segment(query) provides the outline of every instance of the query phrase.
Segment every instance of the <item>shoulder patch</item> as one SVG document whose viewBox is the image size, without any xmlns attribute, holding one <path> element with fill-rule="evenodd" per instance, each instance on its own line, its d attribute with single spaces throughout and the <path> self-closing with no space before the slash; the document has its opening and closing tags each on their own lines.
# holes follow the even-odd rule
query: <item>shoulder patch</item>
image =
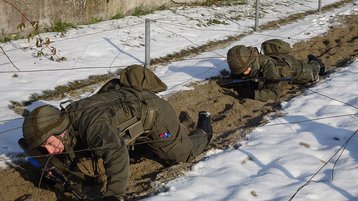
<svg viewBox="0 0 358 201">
<path fill-rule="evenodd" d="M 161 133 L 158 135 L 161 139 L 166 139 L 167 138 L 171 136 L 169 135 L 171 135 L 169 131 Z"/>
</svg>

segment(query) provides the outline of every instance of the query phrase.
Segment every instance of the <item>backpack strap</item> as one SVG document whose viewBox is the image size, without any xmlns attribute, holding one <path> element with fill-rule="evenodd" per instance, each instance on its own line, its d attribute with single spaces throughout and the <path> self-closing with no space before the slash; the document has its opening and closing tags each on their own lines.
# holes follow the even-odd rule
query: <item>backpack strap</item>
<svg viewBox="0 0 358 201">
<path fill-rule="evenodd" d="M 124 122 L 117 126 L 117 130 L 120 136 L 124 139 L 127 146 L 133 144 L 137 138 L 143 134 L 149 133 L 152 129 L 156 118 L 157 112 L 157 106 L 154 99 L 155 95 L 149 92 L 142 91 L 142 92 L 136 90 L 132 88 L 121 87 L 121 89 L 129 92 L 135 95 L 139 101 L 141 109 L 141 116 L 139 120 L 136 116 Z"/>
<path fill-rule="evenodd" d="M 155 95 L 147 90 L 139 91 L 133 88 L 120 86 L 119 79 L 112 79 L 105 84 L 97 93 L 101 93 L 109 91 L 120 91 L 120 90 L 128 92 L 136 96 L 140 104 L 141 112 L 140 118 L 134 117 L 117 126 L 117 130 L 120 136 L 125 140 L 125 144 L 128 145 L 133 144 L 136 138 L 137 138 L 144 133 L 148 133 L 151 132 L 153 126 L 156 118 L 157 110 L 157 106 L 154 99 Z"/>
<path fill-rule="evenodd" d="M 157 106 L 155 100 L 155 95 L 150 92 L 146 91 L 141 91 L 141 92 L 134 89 L 133 88 L 121 87 L 121 90 L 125 90 L 130 92 L 136 96 L 140 102 L 140 107 L 142 108 L 140 121 L 141 120 L 142 121 L 144 130 L 146 132 L 150 132 L 154 124 L 154 122 L 156 118 L 157 110 Z"/>
<path fill-rule="evenodd" d="M 137 137 L 138 137 L 144 133 L 143 125 L 142 124 L 141 120 L 138 120 L 137 117 L 134 117 L 117 126 L 118 135 L 124 139 L 125 143 L 127 146 L 133 144 Z"/>
</svg>

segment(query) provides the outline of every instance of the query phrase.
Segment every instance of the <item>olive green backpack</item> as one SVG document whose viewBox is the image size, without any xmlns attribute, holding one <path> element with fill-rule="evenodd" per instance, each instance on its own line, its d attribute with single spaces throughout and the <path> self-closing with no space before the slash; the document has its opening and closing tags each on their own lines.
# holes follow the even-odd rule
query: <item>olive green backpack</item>
<svg viewBox="0 0 358 201">
<path fill-rule="evenodd" d="M 292 49 L 289 43 L 279 39 L 271 39 L 263 42 L 261 46 L 261 50 L 264 55 L 268 55 L 268 56 L 272 55 L 283 54 L 288 54 L 290 53 Z"/>
</svg>

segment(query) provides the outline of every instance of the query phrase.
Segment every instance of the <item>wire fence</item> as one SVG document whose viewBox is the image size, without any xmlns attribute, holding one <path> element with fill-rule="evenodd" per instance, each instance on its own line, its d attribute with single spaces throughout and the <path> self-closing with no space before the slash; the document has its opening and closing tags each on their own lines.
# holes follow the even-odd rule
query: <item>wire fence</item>
<svg viewBox="0 0 358 201">
<path fill-rule="evenodd" d="M 110 31 L 128 29 L 126 38 L 122 45 L 122 52 L 120 52 L 114 57 L 109 66 L 93 66 L 71 67 L 67 67 L 48 69 L 41 69 L 23 70 L 13 63 L 7 52 L 11 52 L 21 50 L 21 48 L 16 48 L 5 51 L 0 45 L 2 52 L 0 57 L 5 56 L 8 58 L 9 62 L 16 70 L 10 71 L 0 70 L 0 74 L 13 73 L 34 73 L 47 72 L 70 71 L 75 71 L 95 69 L 107 69 L 110 71 L 114 68 L 123 68 L 128 65 L 114 65 L 119 57 L 128 45 L 132 28 L 136 26 L 144 25 L 144 22 L 138 23 L 118 28 L 115 28 L 68 38 L 58 39 L 56 42 L 66 41 L 97 34 L 103 34 Z M 191 26 L 169 22 L 164 18 L 157 18 L 150 21 L 159 29 L 177 36 L 187 41 L 195 47 L 201 47 L 201 44 L 179 33 L 176 33 L 164 26 L 175 26 L 184 28 L 184 29 L 193 31 L 198 30 L 204 30 L 212 32 L 222 32 L 236 34 L 241 34 L 242 32 L 238 30 L 218 29 L 211 29 L 207 27 L 203 28 L 204 27 Z M 325 166 L 336 157 L 335 165 L 348 144 L 350 143 L 352 138 L 356 135 L 357 131 L 355 131 L 325 163 L 318 170 L 306 183 L 299 187 L 289 200 L 293 200 L 293 199 L 299 191 L 313 181 L 313 179 L 323 168 Z M 292 124 L 298 124 L 315 121 L 318 121 L 335 118 L 352 117 L 356 117 L 358 113 L 352 113 L 348 114 L 345 114 L 308 119 L 300 121 L 272 124 L 268 124 L 265 126 L 276 126 Z M 182 58 L 178 61 L 211 59 L 215 58 L 223 60 L 222 63 L 226 62 L 226 56 L 216 51 L 213 51 L 205 48 L 205 51 L 210 52 L 218 56 L 208 57 Z M 295 41 L 301 39 L 295 39 L 296 36 L 309 31 L 312 27 L 284 38 L 276 35 L 267 35 L 259 33 L 255 33 L 258 35 L 267 36 Z M 346 105 L 358 110 L 358 106 L 353 105 L 340 100 L 337 98 L 328 96 L 309 89 L 308 90 L 321 96 Z M 232 23 L 236 24 L 241 29 L 246 29 L 248 34 L 253 30 L 253 26 L 243 26 L 239 23 L 228 16 L 223 15 L 223 18 Z M 0 158 L 0 162 L 25 159 L 29 156 L 17 156 L 6 159 L 4 158 Z M 22 129 L 22 125 L 21 127 L 14 127 L 0 132 L 0 136 L 13 131 Z M 80 153 L 81 152 L 95 151 L 98 149 L 84 149 L 71 152 L 64 152 L 60 154 Z M 0 120 L 0 123 L 22 120 L 24 118 L 16 118 L 12 119 L 8 119 Z M 193 78 L 191 78 L 170 88 L 173 88 L 191 82 Z M 154 140 L 150 141 L 133 143 L 136 145 L 157 142 Z M 300 51 L 316 51 L 314 47 L 309 49 L 299 50 L 296 53 Z M 46 155 L 32 156 L 33 157 L 51 157 L 51 154 L 44 154 Z M 321 12 L 321 0 L 319 0 L 317 10 Z M 357 46 L 357 41 L 355 41 L 349 46 Z M 118 146 L 115 146 L 104 149 L 113 149 L 118 148 Z M 200 74 L 205 74 L 212 69 L 209 69 L 205 72 L 201 72 Z M 310 9 L 316 10 L 316 8 L 306 6 Z M 333 177 L 334 166 L 332 169 L 332 181 Z M 179 16 L 189 17 L 182 14 Z M 3 63 L 2 65 L 7 65 L 7 63 Z M 295 11 L 300 12 L 300 9 Z"/>
<path fill-rule="evenodd" d="M 39 69 L 25 70 L 21 70 L 16 67 L 17 71 L 6 70 L 8 71 L 0 70 L 0 74 L 13 73 L 36 73 L 45 72 L 68 71 L 88 70 L 93 69 L 104 69 L 119 68 L 123 68 L 128 65 L 113 65 L 116 60 L 122 52 L 118 53 L 109 66 L 92 66 L 72 67 L 68 67 L 48 69 Z M 228 32 L 228 30 L 222 29 L 199 28 L 197 27 L 189 26 L 166 22 L 167 19 L 163 18 L 156 18 L 158 19 L 151 20 L 158 28 L 165 31 L 176 35 L 182 38 L 187 41 L 195 47 L 201 47 L 201 45 L 190 39 L 178 33 L 174 33 L 174 32 L 159 24 L 168 25 L 180 26 L 190 30 L 203 30 L 213 31 Z M 204 50 L 212 53 L 219 56 L 215 57 L 211 57 L 189 58 L 185 58 L 178 61 L 191 60 L 197 60 L 210 59 L 214 58 L 223 59 L 222 63 L 225 63 L 226 56 L 211 50 L 206 49 Z M 144 22 L 140 22 L 134 24 L 118 28 L 116 29 L 119 30 L 129 28 L 126 39 L 123 45 L 122 49 L 123 51 L 128 44 L 128 41 L 131 34 L 131 28 L 135 26 L 144 25 Z M 58 41 L 64 41 L 73 39 L 77 39 L 79 37 L 84 37 L 88 35 L 97 34 L 103 34 L 103 32 L 116 30 L 114 29 L 110 29 L 104 31 L 87 34 L 84 34 L 80 36 L 63 39 L 59 39 Z M 190 82 L 193 78 L 189 79 L 171 87 L 169 90 L 176 87 Z M 312 48 L 310 49 L 303 49 L 295 51 L 296 53 L 302 51 L 316 51 Z M 0 120 L 0 122 L 6 122 L 11 121 L 16 119 L 3 119 L 5 120 Z M 353 41 L 350 46 L 356 46 L 358 41 Z M 229 19 L 230 21 L 235 22 L 235 21 L 230 19 L 230 17 L 223 15 L 225 19 Z M 281 36 L 275 36 L 273 34 L 272 37 L 286 39 Z M 291 37 L 294 35 L 286 38 L 292 40 L 297 40 Z M 258 33 L 255 34 L 265 36 L 272 36 Z M 205 72 L 198 74 L 199 75 L 206 74 L 210 69 Z M 182 14 L 180 15 L 187 18 L 191 18 Z M 241 33 L 238 31 L 231 31 L 235 33 Z M 302 12 L 300 9 L 296 11 Z M 243 27 L 249 29 L 251 27 Z M 5 56 L 5 52 L 2 48 L 4 54 Z M 7 108 L 5 105 L 3 108 Z M 345 12 L 344 10 L 340 12 Z M 18 129 L 17 127 L 13 129 Z M 301 32 L 296 34 L 304 32 L 304 31 Z"/>
<path fill-rule="evenodd" d="M 243 32 L 239 30 L 240 28 L 248 30 L 252 30 L 252 26 L 239 26 L 237 31 L 233 30 L 230 31 L 226 29 L 211 29 L 207 27 L 203 28 L 200 28 L 191 26 L 179 25 L 172 22 L 167 23 L 162 19 L 158 18 L 156 19 L 152 19 L 151 21 L 155 23 L 158 27 L 162 27 L 158 24 L 161 23 L 168 25 L 172 25 L 184 27 L 188 29 L 195 30 L 217 31 L 224 32 L 230 32 L 236 33 L 238 34 Z M 117 31 L 122 30 L 136 26 L 143 25 L 144 23 L 145 22 L 141 22 L 130 25 L 114 29 L 104 30 L 98 32 L 80 35 L 80 36 L 73 37 L 60 39 L 53 41 L 56 42 L 65 41 L 67 40 L 76 39 L 80 37 L 83 37 L 94 34 L 104 34 L 104 32 L 108 31 L 119 30 Z M 197 43 L 186 37 L 185 36 L 186 40 L 188 41 L 194 45 L 195 46 L 199 46 L 201 45 Z M 123 45 L 124 47 L 128 45 L 128 41 L 130 36 L 129 32 L 127 32 L 127 38 L 124 43 Z M 236 21 L 232 20 L 228 17 L 226 15 L 222 15 L 224 18 L 230 20 L 230 22 L 237 23 Z M 287 38 L 293 40 L 295 39 L 291 37 L 302 33 L 297 33 Z M 6 50 L 6 52 L 10 52 L 20 48 L 16 48 L 14 49 Z M 17 70 L 18 71 L 20 71 L 20 69 L 14 65 L 12 61 L 9 59 L 10 61 Z M 15 73 L 12 71 L 2 71 L 2 73 Z M 181 34 L 177 33 L 175 34 L 179 37 L 180 37 L 184 38 Z M 119 55 L 117 55 L 115 59 L 113 61 L 110 66 L 111 66 L 116 59 Z M 282 36 L 271 36 L 280 38 Z M 190 18 L 190 16 L 185 16 L 186 18 Z M 61 71 L 63 69 L 61 68 L 57 70 Z M 299 10 L 298 10 L 297 12 L 303 12 Z M 72 68 L 74 70 L 78 68 Z M 169 30 L 166 31 L 170 32 Z M 108 68 L 111 69 L 111 67 Z M 159 22 L 162 21 L 164 22 Z M 301 31 L 304 32 L 306 31 Z M 30 71 L 25 71 L 28 72 Z"/>
<path fill-rule="evenodd" d="M 355 117 L 358 115 L 358 111 L 357 113 L 353 113 L 337 115 L 321 117 L 296 121 L 280 123 L 270 124 L 265 125 L 268 126 L 277 126 L 294 124 L 298 124 L 310 122 L 314 122 L 324 120 L 335 118 L 350 117 L 348 116 Z M 336 102 L 343 103 L 343 104 L 358 110 L 358 107 L 349 103 L 347 103 L 336 98 L 331 97 L 327 95 L 308 89 L 307 90 L 317 94 L 320 96 L 327 98 Z M 5 130 L 0 132 L 0 135 L 2 135 L 12 131 L 21 129 L 25 128 L 22 126 L 18 126 L 20 127 L 16 127 Z M 49 115 L 47 116 L 42 117 L 46 119 L 47 120 L 41 121 L 41 123 L 45 123 L 47 121 L 52 121 L 52 119 L 48 117 L 58 117 L 54 115 Z M 1 121 L 1 122 L 19 120 L 23 119 L 21 118 L 17 118 L 15 119 L 10 119 Z M 108 100 L 108 104 L 112 103 L 115 101 L 119 101 L 119 97 L 118 99 L 114 99 Z M 156 141 L 148 141 L 144 143 L 151 143 Z M 71 113 L 76 111 L 67 111 L 67 112 Z M 137 145 L 136 143 L 133 145 Z M 143 142 L 139 143 L 142 144 L 142 143 Z"/>
</svg>

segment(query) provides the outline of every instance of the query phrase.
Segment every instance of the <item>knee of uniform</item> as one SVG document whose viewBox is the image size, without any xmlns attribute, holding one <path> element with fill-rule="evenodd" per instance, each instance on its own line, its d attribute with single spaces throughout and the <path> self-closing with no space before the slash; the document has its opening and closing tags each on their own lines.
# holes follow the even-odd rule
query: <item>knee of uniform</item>
<svg viewBox="0 0 358 201">
<path fill-rule="evenodd" d="M 176 164 L 179 163 L 184 163 L 189 161 L 191 157 L 191 153 L 192 147 L 183 145 L 182 143 L 177 143 L 169 149 L 164 150 L 159 152 L 156 152 L 156 155 L 164 162 L 170 165 Z"/>
</svg>

